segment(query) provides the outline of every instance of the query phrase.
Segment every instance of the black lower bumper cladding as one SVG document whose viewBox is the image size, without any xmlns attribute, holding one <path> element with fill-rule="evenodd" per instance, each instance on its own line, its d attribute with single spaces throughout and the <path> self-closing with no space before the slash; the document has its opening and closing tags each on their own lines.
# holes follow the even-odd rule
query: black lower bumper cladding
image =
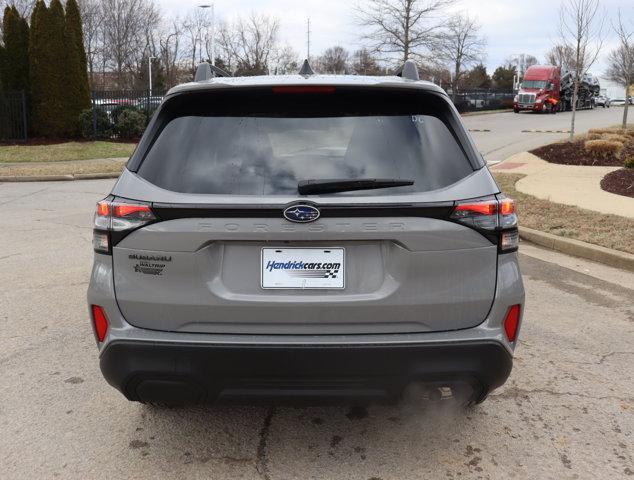
<svg viewBox="0 0 634 480">
<path fill-rule="evenodd" d="M 478 402 L 484 400 L 490 391 L 502 385 L 511 373 L 512 357 L 502 345 L 496 342 L 483 342 L 401 345 L 335 345 L 269 346 L 186 344 L 122 341 L 116 341 L 107 346 L 101 356 L 100 365 L 106 380 L 125 395 L 129 400 L 173 404 L 224 403 L 320 403 L 324 401 L 338 403 L 396 401 L 405 388 L 414 383 L 441 385 L 468 385 L 472 392 L 471 401 Z"/>
</svg>

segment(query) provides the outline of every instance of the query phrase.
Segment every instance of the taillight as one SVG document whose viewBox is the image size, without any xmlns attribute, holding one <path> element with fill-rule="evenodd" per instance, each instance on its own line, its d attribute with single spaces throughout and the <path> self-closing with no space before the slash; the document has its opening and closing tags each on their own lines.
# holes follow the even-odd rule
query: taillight
<svg viewBox="0 0 634 480">
<path fill-rule="evenodd" d="M 107 334 L 109 323 L 105 312 L 102 307 L 95 305 L 91 306 L 95 334 L 99 342 L 103 342 Z"/>
<path fill-rule="evenodd" d="M 131 203 L 105 200 L 97 203 L 94 221 L 93 247 L 95 252 L 107 254 L 111 254 L 113 240 L 120 240 L 124 235 L 143 226 L 156 220 L 155 216 L 151 209 L 148 205 L 140 203 Z"/>
<path fill-rule="evenodd" d="M 505 318 L 504 322 L 504 326 L 505 332 L 507 337 L 510 342 L 516 342 L 518 330 L 520 321 L 521 305 L 515 305 L 510 307 Z"/>
<path fill-rule="evenodd" d="M 456 205 L 451 215 L 453 220 L 482 232 L 488 236 L 491 235 L 497 239 L 500 253 L 507 253 L 517 250 L 519 244 L 518 221 L 515 209 L 515 204 L 513 200 L 509 198 L 503 198 L 501 199 L 490 199 L 479 201 L 473 201 L 461 202 Z"/>
</svg>

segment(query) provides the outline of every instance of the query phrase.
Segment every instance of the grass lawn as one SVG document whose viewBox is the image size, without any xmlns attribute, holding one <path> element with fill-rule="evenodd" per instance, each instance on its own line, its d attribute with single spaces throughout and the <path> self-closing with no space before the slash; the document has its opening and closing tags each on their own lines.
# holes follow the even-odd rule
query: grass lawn
<svg viewBox="0 0 634 480">
<path fill-rule="evenodd" d="M 0 163 L 0 177 L 5 176 L 36 176 L 55 175 L 86 174 L 121 173 L 127 160 L 121 159 L 99 159 L 82 162 L 51 162 L 43 164 L 37 164 L 25 162 L 20 164 L 13 164 L 9 165 Z"/>
<path fill-rule="evenodd" d="M 0 164 L 14 162 L 19 162 L 23 163 L 32 162 L 53 162 L 111 158 L 128 158 L 134 150 L 136 144 L 132 143 L 123 143 L 100 141 L 92 142 L 70 142 L 46 145 L 0 145 Z"/>
<path fill-rule="evenodd" d="M 597 245 L 634 254 L 634 220 L 619 216 L 603 214 L 582 209 L 577 207 L 554 203 L 547 200 L 540 199 L 520 192 L 515 189 L 516 182 L 521 179 L 524 175 L 500 173 L 494 174 L 502 190 L 516 201 L 521 226 L 527 227 L 560 236 L 570 238 Z"/>
</svg>

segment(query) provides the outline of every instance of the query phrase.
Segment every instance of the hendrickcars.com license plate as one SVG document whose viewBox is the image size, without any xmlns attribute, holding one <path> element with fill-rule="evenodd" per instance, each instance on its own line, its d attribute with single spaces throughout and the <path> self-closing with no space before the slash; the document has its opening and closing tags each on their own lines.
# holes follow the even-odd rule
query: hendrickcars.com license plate
<svg viewBox="0 0 634 480">
<path fill-rule="evenodd" d="M 266 289 L 345 289 L 345 250 L 341 248 L 263 248 L 261 255 L 261 288 Z"/>
</svg>

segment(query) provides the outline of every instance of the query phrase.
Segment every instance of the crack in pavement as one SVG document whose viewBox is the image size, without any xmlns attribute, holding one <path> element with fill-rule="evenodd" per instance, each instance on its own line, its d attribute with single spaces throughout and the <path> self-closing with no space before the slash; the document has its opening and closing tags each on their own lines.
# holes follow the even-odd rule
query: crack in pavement
<svg viewBox="0 0 634 480">
<path fill-rule="evenodd" d="M 606 359 L 616 355 L 634 355 L 634 352 L 622 351 L 615 351 L 602 355 L 601 358 L 597 364 L 600 365 L 604 363 Z"/>
<path fill-rule="evenodd" d="M 259 442 L 257 450 L 256 463 L 256 469 L 263 480 L 271 480 L 268 463 L 268 456 L 267 445 L 268 437 L 272 420 L 276 412 L 276 407 L 270 407 L 265 418 L 261 429 L 259 433 Z"/>
<path fill-rule="evenodd" d="M 601 358 L 597 361 L 586 361 L 564 360 L 559 360 L 559 363 L 563 364 L 582 365 L 603 365 L 607 359 L 613 356 L 620 355 L 634 355 L 634 352 L 628 351 L 613 351 L 615 352 L 610 352 L 606 354 L 602 354 L 594 353 L 590 354 Z"/>
<path fill-rule="evenodd" d="M 0 205 L 6 205 L 13 202 L 17 200 L 19 200 L 33 196 L 48 190 L 53 187 L 45 187 L 45 188 L 32 192 L 14 197 L 9 200 L 2 202 L 0 202 Z"/>
<path fill-rule="evenodd" d="M 532 394 L 545 394 L 558 397 L 565 396 L 572 396 L 594 400 L 616 400 L 626 402 L 634 402 L 634 397 L 621 397 L 614 395 L 598 396 L 594 396 L 586 394 L 573 392 L 559 392 L 548 389 L 535 389 L 531 390 L 512 387 L 499 394 L 495 394 L 490 396 L 491 399 L 506 398 L 516 398 L 522 396 L 527 398 Z"/>
</svg>

